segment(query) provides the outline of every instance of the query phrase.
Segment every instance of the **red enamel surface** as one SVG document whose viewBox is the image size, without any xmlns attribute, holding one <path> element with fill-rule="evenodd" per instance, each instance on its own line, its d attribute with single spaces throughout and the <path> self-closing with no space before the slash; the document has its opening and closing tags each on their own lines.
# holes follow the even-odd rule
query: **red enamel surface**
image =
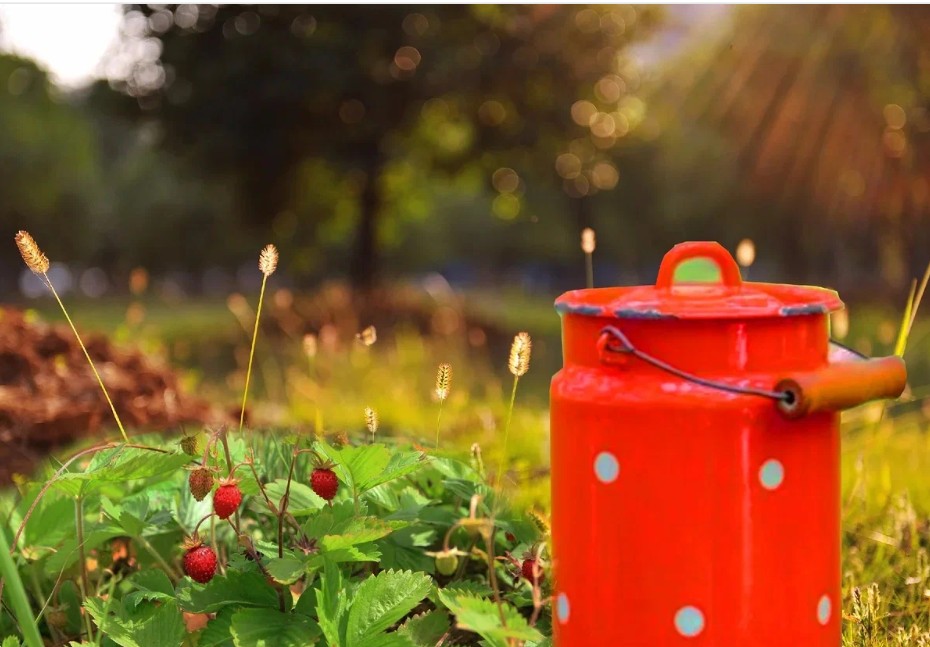
<svg viewBox="0 0 930 647">
<path fill-rule="evenodd" d="M 709 305 L 700 310 L 672 295 L 661 306 L 674 302 L 678 318 L 626 318 L 563 311 L 563 369 L 553 378 L 551 390 L 554 604 L 553 622 L 557 647 L 611 646 L 834 647 L 840 643 L 840 490 L 838 414 L 823 413 L 791 421 L 778 414 L 771 399 L 727 393 L 686 382 L 634 358 L 604 364 L 596 345 L 604 325 L 616 325 L 638 349 L 703 378 L 770 389 L 785 372 L 816 370 L 828 363 L 828 322 L 823 311 L 789 317 L 730 307 L 721 295 L 717 317 Z M 826 312 L 840 304 L 835 294 L 817 303 L 812 289 L 771 286 L 768 295 L 797 294 L 806 305 L 820 303 Z M 703 622 L 694 636 L 683 636 L 675 616 L 686 607 L 697 609 Z M 584 305 L 615 303 L 602 297 L 611 290 L 571 292 L 560 299 Z M 620 469 L 613 481 L 599 480 L 594 464 L 601 453 L 612 455 Z M 783 479 L 773 488 L 759 477 L 767 462 L 775 460 L 783 467 Z M 818 606 L 825 595 L 832 606 L 825 625 L 818 616 Z"/>
<path fill-rule="evenodd" d="M 569 291 L 557 299 L 556 307 L 560 312 L 596 316 L 627 318 L 723 319 L 802 315 L 816 313 L 826 313 L 841 309 L 843 305 L 836 292 L 818 287 L 760 283 L 744 283 L 740 277 L 739 268 L 723 247 L 716 243 L 690 242 L 675 246 L 663 259 L 655 286 L 616 287 Z M 722 281 L 718 283 L 673 283 L 674 269 L 684 261 L 700 257 L 709 257 L 719 266 Z"/>
</svg>

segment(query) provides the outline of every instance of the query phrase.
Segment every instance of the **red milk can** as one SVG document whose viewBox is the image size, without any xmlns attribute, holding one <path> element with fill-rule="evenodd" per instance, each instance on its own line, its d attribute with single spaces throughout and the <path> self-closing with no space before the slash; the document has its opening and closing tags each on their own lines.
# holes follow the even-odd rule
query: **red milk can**
<svg viewBox="0 0 930 647">
<path fill-rule="evenodd" d="M 841 639 L 839 411 L 876 398 L 899 396 L 907 376 L 901 358 L 859 359 L 850 352 L 840 359 L 830 352 L 828 313 L 843 307 L 835 291 L 812 287 L 742 282 L 738 266 L 727 251 L 717 243 L 699 242 L 677 245 L 663 259 L 655 285 L 569 291 L 555 302 L 563 322 L 563 368 L 553 379 L 551 389 L 552 526 L 554 582 L 553 621 L 557 647 L 683 646 L 744 647 L 836 647 Z M 673 283 L 676 265 L 692 257 L 709 257 L 720 269 L 720 283 Z"/>
</svg>

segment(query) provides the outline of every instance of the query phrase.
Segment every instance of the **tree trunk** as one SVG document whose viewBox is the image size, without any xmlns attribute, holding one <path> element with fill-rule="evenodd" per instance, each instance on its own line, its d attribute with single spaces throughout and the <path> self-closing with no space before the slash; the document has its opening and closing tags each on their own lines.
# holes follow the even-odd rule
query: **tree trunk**
<svg viewBox="0 0 930 647">
<path fill-rule="evenodd" d="M 350 276 L 353 285 L 357 290 L 368 291 L 373 287 L 376 281 L 379 268 L 379 252 L 378 229 L 382 200 L 379 185 L 383 164 L 380 154 L 374 153 L 367 166 L 365 184 L 360 197 L 360 210 L 356 233 Z"/>
</svg>

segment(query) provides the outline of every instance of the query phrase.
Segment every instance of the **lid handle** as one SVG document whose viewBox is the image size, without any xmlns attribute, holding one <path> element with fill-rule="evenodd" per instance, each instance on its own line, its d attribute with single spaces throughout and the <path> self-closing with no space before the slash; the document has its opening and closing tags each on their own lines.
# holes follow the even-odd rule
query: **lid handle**
<svg viewBox="0 0 930 647">
<path fill-rule="evenodd" d="M 742 280 L 738 266 L 729 252 L 717 242 L 685 242 L 675 245 L 664 257 L 660 265 L 655 288 L 669 290 L 673 287 L 675 270 L 682 262 L 695 258 L 710 258 L 719 268 L 722 285 L 737 291 L 742 286 Z"/>
</svg>

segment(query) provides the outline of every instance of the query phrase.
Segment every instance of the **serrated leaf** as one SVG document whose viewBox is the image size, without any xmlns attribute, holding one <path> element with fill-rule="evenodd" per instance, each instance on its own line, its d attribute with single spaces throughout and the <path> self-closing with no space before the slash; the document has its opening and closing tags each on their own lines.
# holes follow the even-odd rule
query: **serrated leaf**
<svg viewBox="0 0 930 647">
<path fill-rule="evenodd" d="M 128 608 L 134 608 L 144 601 L 159 600 L 175 600 L 174 588 L 167 576 L 162 570 L 150 569 L 134 574 L 131 582 L 139 589 L 126 595 L 123 599 L 124 606 Z"/>
<path fill-rule="evenodd" d="M 262 575 L 256 572 L 244 572 L 228 570 L 226 576 L 216 576 L 208 584 L 200 585 L 186 579 L 179 584 L 176 590 L 176 596 L 182 608 L 190 612 L 213 612 L 229 605 L 244 605 L 248 606 L 278 608 L 278 598 L 275 592 L 268 584 Z"/>
<path fill-rule="evenodd" d="M 199 633 L 199 637 L 197 643 L 197 647 L 235 647 L 231 635 L 231 629 L 232 617 L 236 610 L 230 607 L 226 607 L 216 614 L 216 617 L 208 621 L 207 626 Z"/>
<path fill-rule="evenodd" d="M 0 646 L 1 647 L 20 647 L 21 644 L 19 640 L 16 636 L 6 636 Z"/>
<path fill-rule="evenodd" d="M 319 630 L 307 616 L 282 613 L 278 610 L 257 608 L 258 609 L 242 609 L 235 612 L 232 616 L 230 631 L 235 647 L 305 647 L 315 644 L 317 638 L 320 634 Z"/>
<path fill-rule="evenodd" d="M 272 558 L 265 565 L 267 570 L 273 579 L 279 583 L 284 584 L 290 584 L 298 580 L 306 571 L 306 563 L 296 558 L 290 557 Z"/>
<path fill-rule="evenodd" d="M 426 574 L 407 571 L 386 570 L 363 581 L 356 592 L 352 606 L 349 612 L 346 634 L 346 647 L 378 647 L 380 635 L 417 606 L 432 588 L 432 581 Z"/>
<path fill-rule="evenodd" d="M 292 481 L 289 494 L 288 512 L 297 517 L 307 516 L 326 507 L 327 502 L 316 494 L 309 486 L 296 481 Z M 280 507 L 281 501 L 287 487 L 287 481 L 283 479 L 278 479 L 265 485 L 265 489 L 272 501 Z"/>
<path fill-rule="evenodd" d="M 444 603 L 439 593 L 444 593 L 448 596 L 469 595 L 473 597 L 486 598 L 490 596 L 493 591 L 488 585 L 478 582 L 470 580 L 465 580 L 452 583 L 441 589 L 436 590 L 430 594 L 430 598 L 437 606 Z"/>
<path fill-rule="evenodd" d="M 324 564 L 320 587 L 316 592 L 317 608 L 317 614 L 320 628 L 330 647 L 344 647 L 343 634 L 343 623 L 345 616 L 347 601 L 343 589 L 342 574 L 338 566 L 327 560 Z"/>
<path fill-rule="evenodd" d="M 434 647 L 450 628 L 450 620 L 447 611 L 439 609 L 426 612 L 410 618 L 400 626 L 396 633 L 407 636 L 417 647 Z"/>
<path fill-rule="evenodd" d="M 183 642 L 186 630 L 181 612 L 176 602 L 167 601 L 157 605 L 147 605 L 134 614 L 128 614 L 117 604 L 107 606 L 107 602 L 99 598 L 87 598 L 84 605 L 104 634 L 111 640 L 122 647 L 179 647 Z"/>
<path fill-rule="evenodd" d="M 446 590 L 439 590 L 439 596 L 443 603 L 455 615 L 457 628 L 476 633 L 496 647 L 507 647 L 508 640 L 540 640 L 544 637 L 539 631 L 529 625 L 527 621 L 518 611 L 508 604 L 502 604 L 503 613 L 506 626 L 501 623 L 500 610 L 493 601 L 464 594 L 457 595 Z"/>
</svg>

